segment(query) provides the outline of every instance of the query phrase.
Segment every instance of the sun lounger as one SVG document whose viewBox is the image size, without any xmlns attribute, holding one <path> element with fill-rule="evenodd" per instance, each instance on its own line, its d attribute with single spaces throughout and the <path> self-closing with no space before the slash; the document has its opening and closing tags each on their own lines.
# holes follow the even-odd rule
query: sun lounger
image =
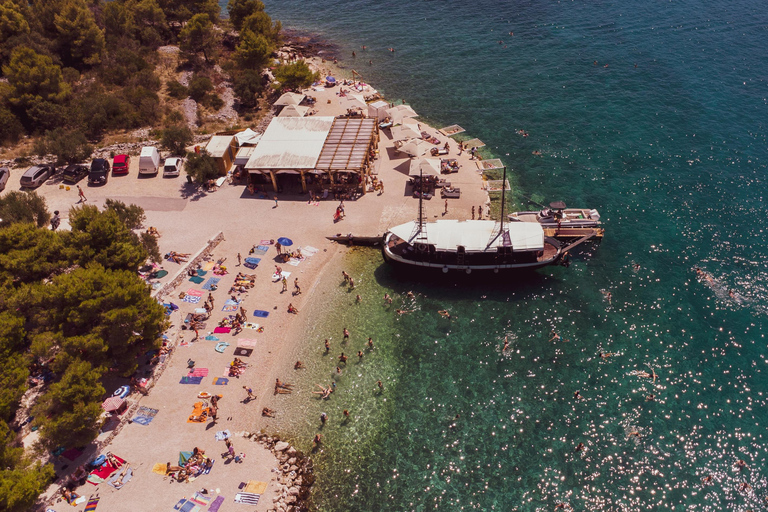
<svg viewBox="0 0 768 512">
<path fill-rule="evenodd" d="M 445 188 L 444 188 L 442 189 L 441 190 L 441 197 L 444 198 L 460 198 L 460 189 L 456 188 L 449 190 Z"/>
</svg>

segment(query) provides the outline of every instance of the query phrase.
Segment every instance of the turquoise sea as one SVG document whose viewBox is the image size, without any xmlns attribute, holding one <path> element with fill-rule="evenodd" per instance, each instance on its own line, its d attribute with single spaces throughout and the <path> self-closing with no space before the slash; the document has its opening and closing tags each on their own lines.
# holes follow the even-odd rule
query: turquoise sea
<svg viewBox="0 0 768 512">
<path fill-rule="evenodd" d="M 309 313 L 326 315 L 298 344 L 307 365 L 307 383 L 337 381 L 338 390 L 328 402 L 302 397 L 307 421 L 282 427 L 308 449 L 323 410 L 331 419 L 323 428 L 324 448 L 313 456 L 319 472 L 312 503 L 319 510 L 553 510 L 557 503 L 568 503 L 576 510 L 765 510 L 768 496 L 768 387 L 765 331 L 768 309 L 768 217 L 764 201 L 768 155 L 768 9 L 754 0 L 598 2 L 524 1 L 282 0 L 267 2 L 268 12 L 286 26 L 335 42 L 339 64 L 358 71 L 391 100 L 406 99 L 422 117 L 440 126 L 457 123 L 488 144 L 486 156 L 499 156 L 513 173 L 519 209 L 524 197 L 597 208 L 605 219 L 606 240 L 576 259 L 571 268 L 551 267 L 515 281 L 412 284 L 384 264 L 376 251 L 352 251 L 343 265 L 357 280 L 364 303 L 357 305 L 335 272 L 324 277 L 322 298 Z M 340 349 L 351 356 L 341 375 L 334 373 Z M 376 347 L 356 361 L 368 335 Z M 332 339 L 331 355 L 321 356 L 324 338 Z M 340 338 L 343 325 L 353 333 L 346 347 Z M 456 318 L 446 321 L 435 312 L 447 308 Z M 386 292 L 395 298 L 390 308 L 381 299 Z M 710 279 L 697 279 L 697 265 Z M 399 317 L 394 308 L 413 310 Z"/>
</svg>

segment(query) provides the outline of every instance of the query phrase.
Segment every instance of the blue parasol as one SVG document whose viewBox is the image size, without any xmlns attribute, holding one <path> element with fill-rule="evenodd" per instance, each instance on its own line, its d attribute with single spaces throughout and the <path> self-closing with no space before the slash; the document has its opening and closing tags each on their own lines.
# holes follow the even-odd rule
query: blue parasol
<svg viewBox="0 0 768 512">
<path fill-rule="evenodd" d="M 281 244 L 282 246 L 287 247 L 293 245 L 293 243 L 291 239 L 284 237 L 280 237 L 282 238 L 278 238 L 277 242 Z"/>
<path fill-rule="evenodd" d="M 335 77 L 331 76 L 327 76 L 326 79 L 327 82 L 335 83 L 336 81 Z"/>
</svg>

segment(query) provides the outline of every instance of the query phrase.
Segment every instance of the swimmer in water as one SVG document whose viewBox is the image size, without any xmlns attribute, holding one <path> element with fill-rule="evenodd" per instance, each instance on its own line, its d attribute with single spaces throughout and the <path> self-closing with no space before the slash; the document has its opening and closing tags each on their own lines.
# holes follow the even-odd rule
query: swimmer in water
<svg viewBox="0 0 768 512">
<path fill-rule="evenodd" d="M 446 318 L 451 319 L 451 314 L 446 310 L 439 310 L 438 312 L 442 317 Z"/>
<path fill-rule="evenodd" d="M 598 356 L 604 359 L 606 359 L 612 356 L 616 355 L 616 353 L 604 352 L 598 352 Z"/>
<path fill-rule="evenodd" d="M 508 336 L 505 336 L 503 350 L 503 352 L 506 352 L 509 348 L 509 343 Z"/>
<path fill-rule="evenodd" d="M 577 453 L 583 451 L 584 449 L 585 448 L 583 443 L 579 443 L 575 449 L 576 454 Z"/>
</svg>

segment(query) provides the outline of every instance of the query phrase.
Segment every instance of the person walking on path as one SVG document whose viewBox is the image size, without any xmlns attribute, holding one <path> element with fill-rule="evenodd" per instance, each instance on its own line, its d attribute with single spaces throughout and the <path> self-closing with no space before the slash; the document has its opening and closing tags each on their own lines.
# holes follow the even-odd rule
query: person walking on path
<svg viewBox="0 0 768 512">
<path fill-rule="evenodd" d="M 294 295 L 302 294 L 301 293 L 301 289 L 298 282 L 298 278 L 295 278 L 294 284 L 295 290 Z"/>
<path fill-rule="evenodd" d="M 350 278 L 349 274 L 344 271 L 342 271 L 342 274 L 345 282 L 349 282 Z"/>
<path fill-rule="evenodd" d="M 274 198 L 275 204 L 273 208 L 277 208 L 278 206 L 278 199 L 277 195 L 274 195 Z"/>
<path fill-rule="evenodd" d="M 448 213 L 448 201 L 446 198 L 444 205 L 444 215 Z"/>
<path fill-rule="evenodd" d="M 285 276 L 283 276 L 281 281 L 282 283 L 282 292 L 288 291 L 287 290 L 287 280 Z"/>
<path fill-rule="evenodd" d="M 54 231 L 58 228 L 60 224 L 60 219 L 59 212 L 60 211 L 56 210 L 54 211 L 54 215 L 50 221 L 51 225 L 51 229 Z"/>
<path fill-rule="evenodd" d="M 79 201 L 77 202 L 86 202 L 87 200 L 82 189 L 78 184 L 77 186 L 79 198 Z"/>
<path fill-rule="evenodd" d="M 240 266 L 241 264 L 241 254 L 239 253 L 237 253 L 237 258 L 238 264 L 236 265 Z"/>
<path fill-rule="evenodd" d="M 478 218 L 480 221 L 483 217 L 483 207 L 484 206 L 480 205 L 478 207 Z"/>
<path fill-rule="evenodd" d="M 471 219 L 474 220 L 475 218 L 475 208 L 473 205 L 471 208 Z"/>
<path fill-rule="evenodd" d="M 247 397 L 246 400 L 249 401 L 255 399 L 256 397 L 253 393 L 253 389 L 247 386 L 243 386 L 243 389 L 245 389 L 247 393 Z"/>
</svg>

